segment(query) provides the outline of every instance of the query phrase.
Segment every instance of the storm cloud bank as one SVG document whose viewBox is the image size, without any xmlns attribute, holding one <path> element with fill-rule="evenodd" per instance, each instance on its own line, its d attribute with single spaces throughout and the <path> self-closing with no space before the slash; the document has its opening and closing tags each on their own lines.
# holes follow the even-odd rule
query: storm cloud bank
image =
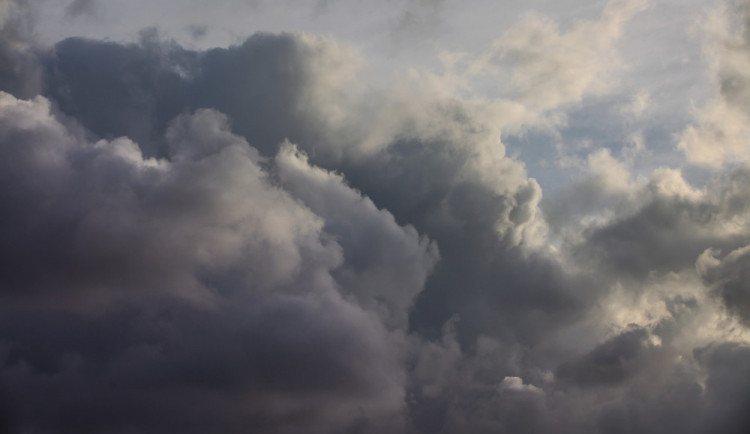
<svg viewBox="0 0 750 434">
<path fill-rule="evenodd" d="M 627 24 L 648 6 L 644 1 L 611 1 L 597 15 L 563 26 L 539 14 L 528 14 L 476 55 L 457 56 L 439 72 L 413 70 L 384 83 L 374 80 L 359 49 L 324 37 L 295 33 L 256 33 L 229 48 L 192 49 L 145 29 L 136 44 L 71 37 L 49 46 L 33 41 L 34 3 L 4 1 L 0 43 L 0 432 L 20 433 L 745 433 L 750 427 L 750 166 L 746 159 L 750 145 L 742 126 L 750 105 L 744 61 L 749 57 L 747 3 L 727 7 L 746 14 L 734 23 L 728 8 L 706 18 L 704 42 L 714 93 L 670 143 L 682 160 L 636 175 L 632 156 L 644 150 L 636 146 L 618 151 L 587 145 L 584 158 L 566 160 L 579 174 L 549 196 L 504 140 L 538 134 L 564 141 L 576 107 L 589 98 L 606 98 L 624 69 L 616 48 Z M 397 23 L 401 35 L 424 9 L 437 22 L 445 2 L 407 2 Z M 74 1 L 67 6 L 68 19 L 96 18 L 99 1 Z M 652 103 L 643 93 L 640 102 L 617 116 L 638 116 Z M 499 95 L 487 98 L 475 83 L 498 82 Z M 690 171 L 702 171 L 703 185 L 688 180 Z"/>
</svg>

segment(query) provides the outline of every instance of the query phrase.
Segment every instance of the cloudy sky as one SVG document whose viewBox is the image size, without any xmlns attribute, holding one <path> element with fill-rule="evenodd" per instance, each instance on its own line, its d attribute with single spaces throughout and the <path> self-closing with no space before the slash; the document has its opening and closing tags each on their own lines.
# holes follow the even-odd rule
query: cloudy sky
<svg viewBox="0 0 750 434">
<path fill-rule="evenodd" d="M 750 0 L 220 0 L 0 0 L 0 434 L 246 433 L 273 434 L 716 433 L 750 433 L 750 85 Z"/>
</svg>

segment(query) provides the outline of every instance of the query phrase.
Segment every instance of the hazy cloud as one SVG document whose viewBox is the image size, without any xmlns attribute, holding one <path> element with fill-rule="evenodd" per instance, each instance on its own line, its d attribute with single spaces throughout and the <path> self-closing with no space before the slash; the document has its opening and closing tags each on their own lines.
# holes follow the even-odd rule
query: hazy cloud
<svg viewBox="0 0 750 434">
<path fill-rule="evenodd" d="M 96 0 L 74 0 L 67 6 L 66 11 L 70 16 L 75 17 L 85 14 L 92 14 L 95 12 L 96 4 Z"/>
<path fill-rule="evenodd" d="M 704 49 L 705 56 L 708 60 L 714 84 L 718 91 L 716 97 L 698 110 L 697 117 L 697 125 L 690 126 L 683 133 L 678 144 L 679 148 L 683 150 L 691 163 L 704 166 L 715 167 L 741 159 L 745 160 L 749 156 L 746 138 L 750 133 L 747 126 L 750 118 L 750 72 L 750 39 L 748 33 L 750 18 L 750 4 L 744 0 L 739 3 L 714 12 L 705 22 L 707 36 Z"/>
</svg>

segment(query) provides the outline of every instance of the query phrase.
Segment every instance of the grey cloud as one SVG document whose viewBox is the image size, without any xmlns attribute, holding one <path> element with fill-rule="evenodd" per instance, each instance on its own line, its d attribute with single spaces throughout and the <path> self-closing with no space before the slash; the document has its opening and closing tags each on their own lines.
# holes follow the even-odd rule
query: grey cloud
<svg viewBox="0 0 750 434">
<path fill-rule="evenodd" d="M 411 319 L 413 329 L 434 337 L 446 321 L 457 312 L 461 318 L 459 328 L 462 339 L 473 340 L 480 331 L 522 339 L 538 339 L 545 329 L 574 313 L 580 306 L 578 297 L 586 293 L 587 283 L 565 275 L 555 263 L 541 256 L 525 257 L 521 248 L 516 248 L 516 229 L 532 217 L 525 211 L 538 200 L 539 190 L 534 182 L 512 177 L 513 181 L 524 183 L 510 194 L 499 193 L 481 180 L 466 175 L 473 158 L 470 149 L 464 149 L 461 142 L 431 140 L 423 142 L 407 141 L 397 143 L 366 164 L 348 170 L 348 177 L 377 203 L 437 241 L 442 256 L 416 304 Z M 498 227 L 512 228 L 504 236 Z M 534 309 L 533 319 L 528 314 L 526 307 Z M 447 117 L 445 122 L 461 122 Z"/>
<path fill-rule="evenodd" d="M 398 129 L 383 136 L 387 146 L 362 157 L 338 160 L 345 179 L 374 202 L 350 190 L 338 176 L 316 168 L 284 150 L 275 159 L 280 184 L 313 212 L 289 204 L 286 193 L 267 189 L 261 169 L 286 137 L 308 153 L 311 163 L 333 164 L 341 153 L 327 141 L 330 126 L 317 103 L 338 91 L 321 76 L 349 58 L 325 43 L 289 35 L 256 35 L 240 46 L 199 53 L 145 39 L 141 45 L 126 46 L 75 39 L 60 42 L 46 62 L 48 70 L 46 92 L 66 115 L 74 117 L 97 136 L 112 138 L 80 163 L 84 167 L 119 146 L 129 155 L 140 155 L 134 142 L 113 138 L 122 135 L 134 138 L 147 157 L 169 157 L 169 160 L 146 160 L 165 168 L 144 168 L 143 192 L 122 197 L 139 205 L 139 193 L 147 199 L 131 216 L 134 225 L 104 230 L 103 223 L 129 214 L 125 208 L 94 212 L 76 236 L 91 232 L 83 246 L 126 246 L 112 251 L 91 253 L 96 260 L 121 264 L 99 277 L 102 267 L 70 277 L 86 284 L 93 278 L 108 285 L 192 286 L 197 293 L 233 294 L 239 281 L 255 293 L 278 287 L 293 294 L 300 289 L 282 277 L 290 273 L 318 282 L 321 268 L 366 308 L 379 312 L 389 327 L 408 322 L 410 329 L 425 337 L 434 336 L 455 313 L 461 317 L 457 325 L 461 345 L 470 348 L 479 336 L 486 333 L 511 342 L 537 342 L 561 325 L 571 323 L 585 306 L 581 298 L 591 290 L 588 282 L 568 275 L 549 257 L 525 254 L 525 228 L 534 223 L 541 192 L 535 181 L 526 179 L 521 165 L 505 157 L 498 160 L 502 171 L 489 178 L 476 168 L 488 164 L 475 149 L 487 142 L 491 130 L 471 107 L 458 101 L 428 100 L 405 106 Z M 270 210 L 285 209 L 290 213 L 252 217 L 269 225 L 247 235 L 263 238 L 277 220 L 306 222 L 294 230 L 301 235 L 278 247 L 278 233 L 267 238 L 270 251 L 234 248 L 231 230 L 226 234 L 191 229 L 199 222 L 242 227 L 242 213 L 257 209 L 243 207 L 242 193 L 269 197 Z M 229 134 L 227 121 L 210 111 L 169 122 L 170 118 L 198 106 L 210 106 L 229 113 L 233 129 L 259 148 L 255 155 L 244 140 Z M 363 143 L 373 131 L 357 124 L 344 136 Z M 163 216 L 170 226 L 149 228 L 140 223 L 145 215 Z M 437 242 L 441 258 L 428 278 L 438 251 L 417 233 L 423 233 Z M 333 236 L 336 244 L 320 244 L 317 230 Z M 61 273 L 75 269 L 61 250 Z M 443 398 L 437 397 L 419 410 L 429 413 Z M 132 264 L 130 245 L 145 259 Z M 456 428 L 462 424 L 458 409 L 451 412 Z M 204 246 L 196 253 L 184 236 Z M 494 394 L 501 377 L 486 389 Z M 134 270 L 155 269 L 145 277 Z M 122 206 L 115 196 L 104 202 Z M 412 224 L 416 229 L 400 228 L 397 224 Z M 252 201 L 262 209 L 265 198 Z M 66 185 L 55 178 L 49 184 Z M 81 191 L 74 183 L 68 191 Z M 19 276 L 17 282 L 34 282 Z M 426 108 L 434 117 L 424 118 Z M 102 168 L 102 176 L 114 171 Z"/>
<path fill-rule="evenodd" d="M 392 35 L 395 41 L 400 44 L 407 43 L 413 43 L 413 38 L 434 34 L 442 23 L 442 16 L 445 0 L 407 0 L 403 4 L 393 25 L 392 31 Z"/>
<path fill-rule="evenodd" d="M 706 245 L 714 241 L 710 239 L 701 239 L 700 235 L 693 232 L 694 229 L 709 221 L 715 212 L 709 204 L 696 204 L 690 201 L 663 198 L 655 200 L 642 208 L 637 214 L 593 231 L 584 247 L 583 253 L 591 256 L 611 267 L 622 270 L 624 275 L 629 276 L 645 277 L 652 271 L 670 271 L 688 267 Z"/>
<path fill-rule="evenodd" d="M 708 419 L 704 422 L 706 431 L 717 430 L 728 433 L 741 433 L 750 429 L 750 419 L 746 411 L 750 398 L 750 381 L 748 383 L 750 362 L 750 348 L 746 344 L 736 343 L 724 343 L 701 348 L 696 350 L 696 356 L 707 371 L 707 377 L 704 392 L 709 403 Z"/>
<path fill-rule="evenodd" d="M 81 39 L 70 39 L 58 43 L 46 61 L 46 94 L 54 100 L 64 112 L 75 118 L 99 137 L 110 138 L 126 136 L 137 142 L 147 156 L 164 156 L 164 144 L 159 142 L 166 128 L 167 122 L 187 108 L 185 98 L 186 92 L 179 71 L 191 72 L 195 56 L 179 51 L 171 51 L 177 60 L 162 59 L 162 54 L 152 45 L 148 48 L 90 41 Z M 189 66 L 179 66 L 185 62 Z"/>
<path fill-rule="evenodd" d="M 737 314 L 746 325 L 750 325 L 750 268 L 750 248 L 746 246 L 728 253 L 725 257 L 720 259 L 716 258 L 718 252 L 714 249 L 709 249 L 698 258 L 696 266 L 703 279 L 721 298 L 729 311 Z"/>
<path fill-rule="evenodd" d="M 4 361 L 1 378 L 4 394 L 15 398 L 5 408 L 19 433 L 32 429 L 47 432 L 120 432 L 127 429 L 142 432 L 204 432 L 217 429 L 227 432 L 279 432 L 332 432 L 375 418 L 372 425 L 395 418 L 393 429 L 397 431 L 402 398 L 396 359 L 383 339 L 382 331 L 363 314 L 337 299 L 271 297 L 249 305 L 225 305 L 215 310 L 203 310 L 173 302 L 112 308 L 95 315 L 77 315 L 55 309 L 3 308 Z"/>
<path fill-rule="evenodd" d="M 371 310 L 382 313 L 387 323 L 403 327 L 407 321 L 409 310 L 416 296 L 422 289 L 429 273 L 439 257 L 437 245 L 424 237 L 420 237 L 413 227 L 401 228 L 387 211 L 377 209 L 370 199 L 347 187 L 340 175 L 309 166 L 306 156 L 300 155 L 294 145 L 284 144 L 275 159 L 282 185 L 325 220 L 324 230 L 333 236 L 341 246 L 347 259 L 346 264 L 336 269 L 334 274 L 342 286 Z"/>
<path fill-rule="evenodd" d="M 320 225 L 319 219 L 282 192 L 268 187 L 263 173 L 256 163 L 257 153 L 242 140 L 226 131 L 226 120 L 214 112 L 202 111 L 189 121 L 178 121 L 168 135 L 171 144 L 180 148 L 172 162 L 143 159 L 137 146 L 126 138 L 82 147 L 49 113 L 45 99 L 24 102 L 5 94 L 2 120 L 4 161 L 2 198 L 7 207 L 3 217 L 3 273 L 6 293 L 76 291 L 88 287 L 101 295 L 104 289 L 130 286 L 173 290 L 200 298 L 207 289 L 222 291 L 219 281 L 213 281 L 213 274 L 235 273 L 257 289 L 278 284 L 305 261 L 305 256 L 336 265 L 339 252 L 313 243 Z M 189 151 L 207 143 L 214 147 L 200 156 Z M 196 221 L 205 229 L 195 232 Z M 248 244 L 253 238 L 266 241 Z M 199 129 L 200 133 L 182 137 Z M 263 201 L 270 205 L 257 207 Z"/>
<path fill-rule="evenodd" d="M 633 187 L 631 193 L 637 199 L 633 211 L 625 212 L 602 225 L 590 228 L 584 235 L 586 240 L 575 248 L 575 254 L 581 259 L 603 265 L 627 278 L 643 279 L 651 273 L 669 273 L 691 268 L 700 254 L 708 248 L 733 250 L 744 245 L 748 239 L 740 228 L 748 211 L 747 168 L 739 167 L 726 176 L 718 177 L 708 189 L 701 192 L 687 191 L 681 176 L 671 173 L 656 176 L 643 186 Z"/>
<path fill-rule="evenodd" d="M 712 246 L 730 252 L 749 244 L 741 229 L 749 201 L 746 169 L 740 168 L 706 191 L 694 191 L 667 175 L 642 185 L 623 183 L 617 193 L 629 201 L 610 219 L 602 218 L 574 245 L 549 246 L 539 205 L 542 187 L 527 176 L 522 163 L 506 156 L 495 114 L 486 105 L 418 81 L 368 94 L 358 84 L 356 52 L 323 38 L 289 34 L 256 34 L 237 46 L 205 51 L 187 50 L 148 31 L 137 45 L 68 38 L 48 51 L 29 52 L 44 68 L 43 97 L 25 101 L 4 93 L 0 98 L 0 203 L 0 287 L 0 428 L 61 432 L 364 432 L 563 432 L 664 432 L 670 428 L 697 433 L 725 419 L 728 429 L 742 426 L 742 414 L 732 409 L 743 403 L 744 383 L 732 386 L 727 379 L 742 368 L 745 346 L 722 346 L 723 334 L 693 340 L 685 334 L 712 309 L 692 268 L 701 252 Z M 666 319 L 636 317 L 631 329 L 615 329 L 606 309 L 621 280 L 640 293 L 652 292 Z M 744 253 L 705 263 L 703 278 L 721 294 L 737 292 L 720 285 L 741 280 Z M 617 2 L 597 28 L 612 40 L 640 2 Z M 559 79 L 566 84 L 554 104 L 580 100 L 596 76 L 577 77 L 567 68 Z M 693 299 L 667 287 L 654 290 L 654 280 L 674 274 L 697 286 Z M 581 39 L 543 24 L 555 44 L 562 38 Z M 609 195 L 608 186 L 589 185 L 592 195 Z M 698 379 L 708 377 L 705 397 Z M 516 37 L 535 27 L 527 23 Z"/>
<path fill-rule="evenodd" d="M 42 74 L 43 70 L 38 59 L 38 55 L 33 44 L 33 36 L 34 16 L 29 3 L 4 0 L 0 5 L 0 90 L 11 93 L 19 97 L 26 98 L 32 97 L 40 92 L 42 84 Z"/>
<path fill-rule="evenodd" d="M 384 293 L 384 302 L 405 303 L 418 292 L 436 253 L 413 229 L 405 229 L 338 181 L 319 194 L 349 198 L 352 210 L 393 235 L 379 240 L 383 252 L 403 250 L 422 269 L 414 276 L 387 273 L 389 254 L 374 252 L 372 259 L 340 246 L 324 232 L 324 221 L 277 186 L 261 166 L 265 161 L 243 139 L 230 133 L 226 117 L 206 109 L 176 118 L 165 134 L 170 160 L 145 159 L 133 142 L 125 138 L 88 143 L 53 118 L 45 98 L 24 101 L 1 93 L 0 142 L 4 155 L 2 201 L 6 206 L 2 221 L 3 351 L 2 391 L 15 398 L 7 411 L 20 432 L 31 429 L 61 432 L 115 432 L 119 430 L 201 432 L 211 429 L 244 433 L 250 425 L 256 432 L 330 432 L 364 423 L 390 431 L 401 430 L 404 375 L 399 363 L 399 337 L 390 335 L 377 318 L 342 296 L 339 285 L 355 284 L 335 271 L 351 256 L 352 265 L 363 275 L 381 275 L 396 293 Z M 345 247 L 360 228 L 352 227 L 341 238 Z M 326 172 L 304 165 L 307 172 L 327 176 Z M 52 405 L 65 395 L 65 406 Z"/>
<path fill-rule="evenodd" d="M 740 64 L 737 60 L 750 56 L 750 2 L 745 0 L 737 2 L 737 13 L 740 17 L 741 21 L 741 27 L 738 32 L 741 36 L 741 43 L 735 40 L 731 41 L 724 41 L 726 53 L 719 54 L 727 57 L 722 63 L 718 72 L 719 76 L 719 89 L 722 96 L 731 104 L 739 107 L 750 115 L 750 76 L 738 66 Z"/>
<path fill-rule="evenodd" d="M 557 372 L 557 376 L 564 380 L 569 380 L 582 386 L 594 386 L 602 384 L 606 385 L 619 383 L 627 380 L 630 375 L 639 370 L 638 361 L 652 346 L 649 340 L 649 334 L 647 330 L 640 328 L 635 328 L 618 335 L 601 344 L 579 359 L 561 365 Z"/>
<path fill-rule="evenodd" d="M 46 63 L 47 74 L 45 94 L 54 99 L 65 113 L 78 119 L 88 128 L 101 137 L 126 135 L 138 143 L 147 155 L 163 155 L 163 144 L 160 140 L 168 122 L 179 113 L 203 107 L 211 107 L 229 115 L 234 122 L 234 129 L 265 154 L 273 155 L 278 144 L 287 139 L 302 146 L 318 146 L 318 153 L 325 153 L 326 137 L 321 119 L 316 116 L 320 108 L 312 91 L 334 79 L 330 69 L 342 71 L 349 68 L 350 57 L 323 39 L 288 35 L 256 34 L 237 46 L 200 52 L 190 51 L 169 43 L 160 43 L 157 37 L 145 38 L 140 45 L 125 45 L 79 39 L 69 39 L 58 43 Z"/>
<path fill-rule="evenodd" d="M 273 156 L 282 140 L 288 139 L 309 155 L 312 163 L 341 170 L 350 184 L 371 198 L 376 206 L 388 210 L 400 224 L 411 224 L 438 242 L 443 258 L 415 306 L 414 328 L 436 331 L 456 310 L 465 317 L 461 324 L 470 337 L 483 328 L 499 329 L 498 316 L 490 313 L 491 307 L 507 306 L 508 317 L 500 321 L 508 328 L 522 311 L 511 306 L 532 305 L 544 312 L 541 328 L 551 327 L 560 318 L 569 317 L 579 306 L 576 284 L 585 292 L 586 283 L 565 281 L 564 273 L 550 260 L 538 256 L 527 263 L 521 249 L 511 249 L 524 241 L 524 230 L 539 220 L 534 211 L 542 193 L 535 181 L 526 179 L 522 165 L 507 158 L 499 158 L 500 171 L 485 176 L 476 167 L 489 164 L 476 148 L 503 144 L 488 144 L 492 129 L 471 104 L 435 99 L 392 102 L 377 96 L 368 104 L 337 107 L 346 70 L 357 60 L 348 51 L 324 40 L 300 36 L 257 34 L 239 46 L 198 53 L 165 44 L 124 46 L 75 39 L 59 42 L 49 63 L 48 93 L 66 114 L 74 116 L 99 136 L 127 135 L 146 145 L 146 155 L 165 154 L 159 135 L 169 118 L 193 107 L 210 106 L 230 115 L 233 130 L 258 148 L 262 155 Z M 347 115 L 352 124 L 341 128 L 327 113 L 343 110 L 361 110 L 361 117 Z M 360 122 L 372 110 L 387 110 L 392 117 L 373 123 Z M 535 334 L 540 320 L 529 318 L 508 334 L 530 326 L 528 334 Z M 384 143 L 375 150 L 351 151 L 358 146 L 364 146 L 374 136 Z M 465 288 L 460 297 L 453 289 L 458 281 Z M 534 269 L 530 281 L 526 269 Z"/>
<path fill-rule="evenodd" d="M 532 376 L 518 362 L 524 351 L 517 346 L 507 345 L 493 338 L 481 337 L 473 350 L 462 352 L 456 339 L 455 318 L 443 328 L 443 335 L 440 341 L 416 346 L 415 368 L 411 378 L 413 383 L 410 388 L 411 413 L 417 432 L 432 432 L 439 430 L 448 433 L 477 432 L 548 432 L 551 413 L 547 412 L 545 391 L 535 385 L 526 383 L 517 375 L 526 375 L 526 379 Z"/>
<path fill-rule="evenodd" d="M 206 36 L 208 30 L 205 25 L 195 24 L 187 26 L 187 30 L 191 37 L 195 39 L 200 39 Z"/>
<path fill-rule="evenodd" d="M 69 16 L 76 17 L 85 14 L 93 14 L 96 9 L 96 0 L 74 0 L 66 7 L 66 11 Z"/>
</svg>

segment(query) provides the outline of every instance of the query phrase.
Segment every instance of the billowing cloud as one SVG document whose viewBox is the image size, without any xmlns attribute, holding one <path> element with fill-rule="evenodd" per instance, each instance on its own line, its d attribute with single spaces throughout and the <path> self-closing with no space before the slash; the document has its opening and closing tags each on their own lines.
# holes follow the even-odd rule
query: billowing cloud
<svg viewBox="0 0 750 434">
<path fill-rule="evenodd" d="M 617 89 L 630 67 L 619 49 L 648 10 L 646 2 L 613 0 L 600 9 L 529 13 L 495 31 L 491 46 L 435 48 L 437 65 L 419 63 L 381 75 L 392 64 L 371 47 L 303 33 L 247 32 L 231 46 L 205 49 L 162 37 L 158 28 L 141 30 L 137 43 L 72 36 L 48 46 L 36 39 L 33 23 L 46 12 L 83 25 L 108 11 L 104 3 L 75 1 L 41 10 L 52 3 L 2 2 L 0 109 L 0 431 L 70 433 L 170 432 L 349 433 L 657 433 L 674 430 L 693 434 L 746 431 L 749 293 L 747 283 L 750 199 L 744 134 L 731 128 L 748 114 L 742 75 L 747 38 L 736 36 L 729 14 L 713 15 L 705 48 L 714 94 L 692 125 L 677 116 L 664 126 L 648 118 L 661 110 L 660 87 L 638 82 L 632 96 Z M 454 2 L 389 3 L 383 14 L 426 23 L 441 22 L 429 39 L 439 45 L 439 33 L 452 31 Z M 541 169 L 523 146 L 549 142 L 566 160 Z M 575 117 L 586 115 L 603 131 L 576 131 Z M 320 14 L 337 14 L 339 2 L 319 3 Z M 194 17 L 189 20 L 208 36 L 215 29 Z M 637 167 L 646 155 L 656 157 L 653 166 Z M 394 21 L 383 27 L 390 45 Z M 714 151 L 719 135 L 727 146 Z"/>
<path fill-rule="evenodd" d="M 118 429 L 129 426 L 149 432 L 174 429 L 200 432 L 218 427 L 233 433 L 255 423 L 261 431 L 275 426 L 324 432 L 369 418 L 398 415 L 403 402 L 403 374 L 398 365 L 398 340 L 354 300 L 346 301 L 350 291 L 364 294 L 366 277 L 373 276 L 372 303 L 383 303 L 402 317 L 438 254 L 414 229 L 405 229 L 337 179 L 332 186 L 318 186 L 320 194 L 348 200 L 359 217 L 375 219 L 366 232 L 336 227 L 336 216 L 330 218 L 331 233 L 324 232 L 324 220 L 289 193 L 275 186 L 258 153 L 243 139 L 230 133 L 227 118 L 212 109 L 176 118 L 166 132 L 169 160 L 144 158 L 136 144 L 125 138 L 90 143 L 52 117 L 48 101 L 41 96 L 25 102 L 3 93 L 1 105 L 3 181 L 2 279 L 4 306 L 4 393 L 23 394 L 25 399 L 9 406 L 17 426 L 64 432 Z M 382 251 L 351 248 L 361 236 L 376 236 Z M 49 396 L 62 396 L 73 383 L 80 393 L 69 398 L 65 407 L 50 406 Z M 390 270 L 391 253 L 403 255 L 413 266 Z M 297 176 L 326 173 L 304 164 Z M 159 415 L 154 405 L 163 400 L 170 402 Z M 203 408 L 197 413 L 187 408 L 193 401 Z M 292 413 L 300 413 L 301 420 L 285 422 Z M 121 390 L 109 390 L 112 382 L 124 384 Z M 61 340 L 46 333 L 54 326 Z M 95 406 L 103 410 L 98 415 L 88 414 Z M 281 168 L 286 177 L 294 168 Z"/>
<path fill-rule="evenodd" d="M 651 179 L 641 184 L 634 183 L 626 187 L 620 215 L 603 225 L 594 225 L 587 229 L 586 242 L 578 248 L 578 254 L 588 256 L 598 263 L 622 271 L 625 276 L 645 276 L 652 272 L 660 273 L 676 271 L 692 267 L 698 256 L 707 248 L 737 248 L 745 244 L 748 219 L 746 200 L 747 196 L 746 181 L 748 173 L 747 168 L 739 168 L 700 191 L 691 188 L 677 170 L 657 170 Z"/>
</svg>

